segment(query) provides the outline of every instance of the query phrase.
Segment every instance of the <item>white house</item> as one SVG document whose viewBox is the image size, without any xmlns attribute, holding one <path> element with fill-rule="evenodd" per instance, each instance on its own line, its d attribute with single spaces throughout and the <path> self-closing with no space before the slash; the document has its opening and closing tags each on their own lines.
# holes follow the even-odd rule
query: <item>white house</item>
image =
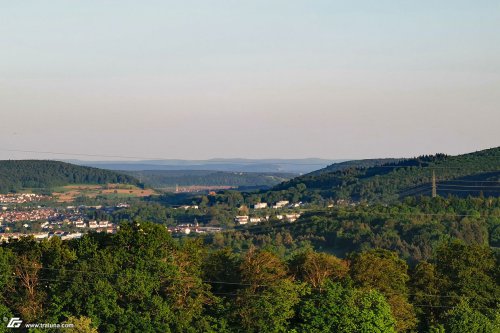
<svg viewBox="0 0 500 333">
<path fill-rule="evenodd" d="M 250 217 L 249 220 L 250 223 L 259 223 L 261 222 L 261 218 L 259 217 Z"/>
<path fill-rule="evenodd" d="M 109 223 L 108 221 L 100 221 L 98 225 L 99 225 L 99 228 L 107 228 Z"/>
<path fill-rule="evenodd" d="M 282 201 L 278 201 L 272 208 L 277 209 L 282 208 L 289 204 L 289 201 L 283 200 Z"/>
<path fill-rule="evenodd" d="M 246 224 L 247 224 L 249 220 L 249 216 L 236 216 L 235 218 L 235 222 L 236 222 L 241 225 Z"/>
<path fill-rule="evenodd" d="M 300 214 L 296 213 L 292 213 L 294 214 L 287 214 L 285 215 L 286 219 L 290 222 L 295 222 L 300 216 Z"/>
<path fill-rule="evenodd" d="M 257 203 L 254 205 L 254 209 L 262 209 L 267 208 L 268 204 L 264 202 L 265 203 Z"/>
</svg>

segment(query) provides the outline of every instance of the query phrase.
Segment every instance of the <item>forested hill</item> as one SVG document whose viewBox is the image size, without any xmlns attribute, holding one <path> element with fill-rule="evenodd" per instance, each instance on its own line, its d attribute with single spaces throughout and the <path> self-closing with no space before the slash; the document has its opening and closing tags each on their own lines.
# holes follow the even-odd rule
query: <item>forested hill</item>
<svg viewBox="0 0 500 333">
<path fill-rule="evenodd" d="M 88 167 L 79 166 L 63 162 L 43 160 L 8 160 L 4 161 L 0 161 L 0 193 L 18 190 L 24 188 L 47 188 L 70 184 L 95 184 L 118 183 L 127 183 L 136 185 L 140 183 L 136 178 L 112 171 Z"/>
<path fill-rule="evenodd" d="M 451 194 L 460 196 L 475 195 L 500 196 L 500 147 L 497 147 L 472 153 L 455 156 L 449 156 L 442 154 L 406 159 L 374 166 L 366 167 L 366 162 L 362 161 L 358 164 L 354 163 L 349 167 L 336 170 L 334 165 L 314 173 L 295 178 L 277 186 L 271 191 L 297 191 L 297 188 L 304 188 L 301 184 L 305 185 L 303 197 L 320 196 L 325 199 L 349 199 L 357 201 L 361 200 L 385 202 L 408 196 L 431 194 L 432 174 L 435 173 L 436 177 L 438 195 L 445 196 Z"/>
<path fill-rule="evenodd" d="M 145 183 L 153 187 L 160 188 L 169 187 L 178 185 L 183 186 L 230 186 L 234 187 L 245 186 L 259 186 L 268 188 L 290 179 L 298 174 L 272 172 L 232 172 L 204 170 L 147 170 L 143 171 L 122 171 L 125 173 L 140 179 Z"/>
<path fill-rule="evenodd" d="M 399 162 L 406 159 L 401 158 L 397 159 L 398 158 L 383 158 L 379 159 L 373 159 L 353 160 L 337 163 L 332 164 L 322 169 L 317 170 L 310 173 L 307 175 L 317 175 L 354 168 L 366 168 L 384 165 L 384 164 L 395 163 Z"/>
</svg>

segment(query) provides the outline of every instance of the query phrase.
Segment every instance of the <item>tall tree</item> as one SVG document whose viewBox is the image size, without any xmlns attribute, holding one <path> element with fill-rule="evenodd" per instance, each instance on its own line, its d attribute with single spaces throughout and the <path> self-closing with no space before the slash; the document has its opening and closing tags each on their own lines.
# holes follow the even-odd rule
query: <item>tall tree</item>
<svg viewBox="0 0 500 333">
<path fill-rule="evenodd" d="M 377 289 L 386 296 L 391 307 L 392 313 L 396 321 L 396 328 L 398 332 L 408 331 L 416 327 L 417 321 L 413 306 L 409 303 L 407 282 L 409 281 L 408 266 L 395 252 L 379 249 L 375 249 L 355 254 L 351 258 L 351 276 L 358 286 L 367 289 Z"/>
<path fill-rule="evenodd" d="M 327 281 L 321 290 L 313 290 L 312 294 L 299 304 L 298 314 L 296 319 L 297 323 L 297 331 L 306 333 L 326 333 L 330 332 L 345 333 L 355 332 L 364 333 L 386 333 L 395 332 L 395 321 L 391 313 L 391 310 L 383 295 L 376 291 L 360 290 L 356 290 L 350 287 L 345 287 L 338 283 Z"/>
</svg>

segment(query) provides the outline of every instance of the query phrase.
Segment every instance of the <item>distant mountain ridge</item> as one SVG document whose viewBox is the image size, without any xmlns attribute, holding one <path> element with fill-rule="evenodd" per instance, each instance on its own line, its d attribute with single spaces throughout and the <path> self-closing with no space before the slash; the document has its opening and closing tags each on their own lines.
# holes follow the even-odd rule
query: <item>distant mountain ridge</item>
<svg viewBox="0 0 500 333">
<path fill-rule="evenodd" d="M 333 163 L 340 162 L 346 160 L 332 160 L 315 158 L 297 159 L 247 159 L 237 158 L 235 159 L 186 160 L 153 160 L 131 161 L 92 161 L 70 160 L 65 161 L 75 164 L 113 170 L 139 171 L 148 170 L 169 170 L 173 171 L 184 170 L 213 171 L 242 172 L 277 172 L 299 174 L 308 173 L 325 167 Z"/>
<path fill-rule="evenodd" d="M 46 160 L 5 160 L 0 162 L 0 193 L 5 193 L 11 191 L 17 191 L 24 188 L 47 188 L 71 184 L 93 184 L 122 183 L 139 185 L 139 181 L 134 177 L 113 171 L 83 166 L 75 165 L 63 162 Z"/>
</svg>

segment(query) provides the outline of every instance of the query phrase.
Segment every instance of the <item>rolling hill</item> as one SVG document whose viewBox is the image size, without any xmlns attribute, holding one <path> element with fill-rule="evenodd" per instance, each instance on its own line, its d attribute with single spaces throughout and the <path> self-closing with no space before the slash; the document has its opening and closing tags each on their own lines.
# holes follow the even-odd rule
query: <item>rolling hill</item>
<svg viewBox="0 0 500 333">
<path fill-rule="evenodd" d="M 319 175 L 332 172 L 345 170 L 351 168 L 365 168 L 379 166 L 386 164 L 392 163 L 396 163 L 405 159 L 401 158 L 382 158 L 380 159 L 373 159 L 353 160 L 336 163 L 330 165 L 324 168 L 310 172 L 308 175 Z"/>
<path fill-rule="evenodd" d="M 275 173 L 255 172 L 231 172 L 204 170 L 147 170 L 143 171 L 122 171 L 125 173 L 139 179 L 146 184 L 153 187 L 158 188 L 172 187 L 177 185 L 182 186 L 220 186 L 243 187 L 265 187 L 269 188 L 282 182 L 293 178 L 296 174 L 273 172 Z"/>
<path fill-rule="evenodd" d="M 402 197 L 420 195 L 430 195 L 432 190 L 432 175 L 435 174 L 438 195 L 445 196 L 451 194 L 459 196 L 476 195 L 483 193 L 484 195 L 499 196 L 500 192 L 500 147 L 497 147 L 472 153 L 455 156 L 449 156 L 442 154 L 405 159 L 387 160 L 364 160 L 335 164 L 326 168 L 303 176 L 297 177 L 274 187 L 271 191 L 296 191 L 297 185 L 301 184 L 305 185 L 307 195 L 318 195 L 325 199 L 349 199 L 354 201 L 383 202 L 392 201 Z"/>
<path fill-rule="evenodd" d="M 0 193 L 5 193 L 11 191 L 16 191 L 25 188 L 48 188 L 71 184 L 95 184 L 118 183 L 125 183 L 135 185 L 139 185 L 139 181 L 132 176 L 112 171 L 89 167 L 79 166 L 63 162 L 43 160 L 6 160 L 0 162 Z"/>
</svg>

